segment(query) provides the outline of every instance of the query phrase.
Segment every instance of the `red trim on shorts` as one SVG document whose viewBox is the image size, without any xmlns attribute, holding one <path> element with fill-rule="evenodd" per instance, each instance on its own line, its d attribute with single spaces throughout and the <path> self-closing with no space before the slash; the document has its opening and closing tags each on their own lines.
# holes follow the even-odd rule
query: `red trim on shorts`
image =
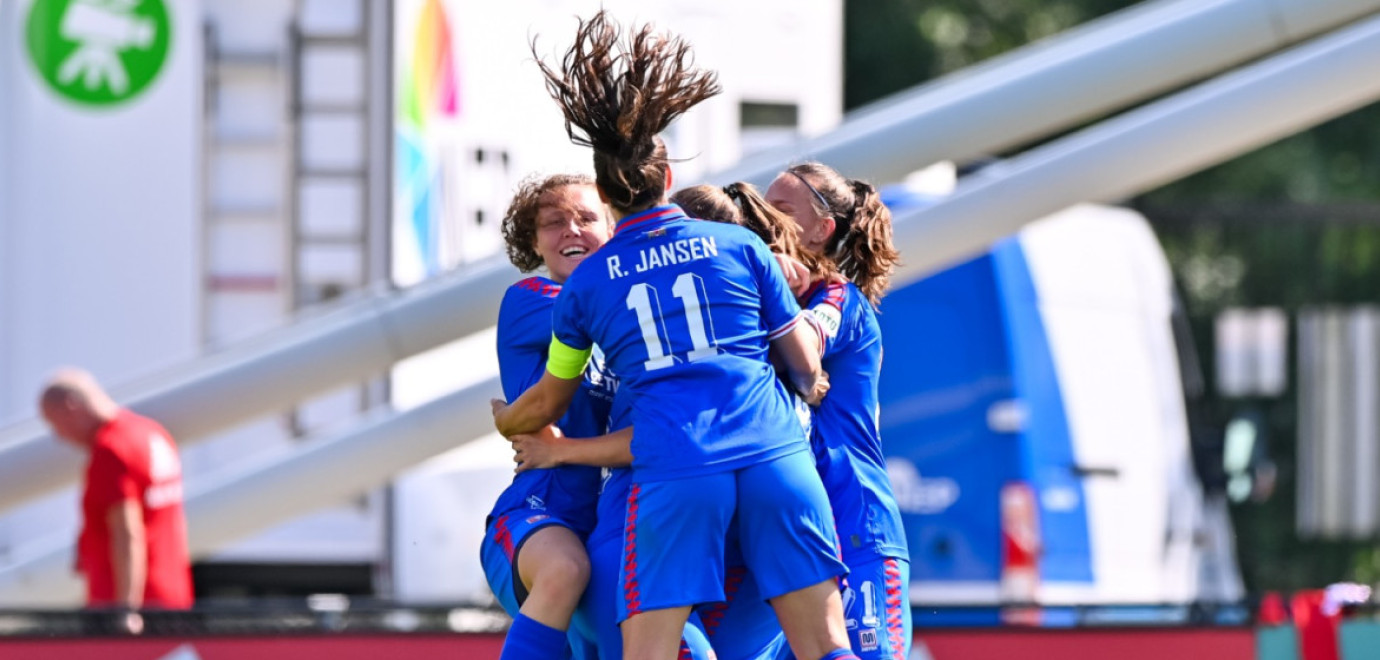
<svg viewBox="0 0 1380 660">
<path fill-rule="evenodd" d="M 513 561 L 515 549 L 513 544 L 512 535 L 507 525 L 508 515 L 498 517 L 494 524 L 495 528 L 494 541 L 500 545 L 510 563 Z"/>
<path fill-rule="evenodd" d="M 907 660 L 903 654 L 905 645 L 902 615 L 901 590 L 902 585 L 901 574 L 897 559 L 884 559 L 886 621 L 887 631 L 894 660 Z"/>
<path fill-rule="evenodd" d="M 725 601 L 704 606 L 700 610 L 701 620 L 707 636 L 712 638 L 717 634 L 718 628 L 722 623 L 728 608 L 740 591 L 747 574 L 747 568 L 743 566 L 728 567 L 725 578 Z"/>
<path fill-rule="evenodd" d="M 624 596 L 629 617 L 641 613 L 640 588 L 637 576 L 637 549 L 636 542 L 637 532 L 636 525 L 639 506 L 638 499 L 640 492 L 640 485 L 633 483 L 630 488 L 628 496 L 625 537 Z"/>
</svg>

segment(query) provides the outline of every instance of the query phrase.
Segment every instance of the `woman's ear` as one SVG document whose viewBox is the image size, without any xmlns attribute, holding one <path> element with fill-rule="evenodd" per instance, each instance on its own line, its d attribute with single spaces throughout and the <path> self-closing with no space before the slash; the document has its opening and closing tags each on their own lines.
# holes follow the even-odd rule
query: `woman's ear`
<svg viewBox="0 0 1380 660">
<path fill-rule="evenodd" d="M 834 235 L 836 227 L 836 219 L 831 215 L 825 215 L 816 226 L 820 234 L 818 237 L 821 249 L 826 248 L 830 240 Z"/>
<path fill-rule="evenodd" d="M 668 196 L 673 188 L 673 176 L 671 167 L 668 165 L 666 169 L 665 184 L 665 189 Z"/>
</svg>

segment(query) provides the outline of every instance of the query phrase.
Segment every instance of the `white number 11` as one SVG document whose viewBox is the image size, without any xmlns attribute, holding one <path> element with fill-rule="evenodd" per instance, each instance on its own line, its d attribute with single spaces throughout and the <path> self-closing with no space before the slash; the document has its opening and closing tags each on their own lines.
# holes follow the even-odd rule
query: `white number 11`
<svg viewBox="0 0 1380 660">
<path fill-rule="evenodd" d="M 658 294 L 650 284 L 640 283 L 631 287 L 626 300 L 626 306 L 637 314 L 643 340 L 647 347 L 648 359 L 644 364 L 647 372 L 667 367 L 675 363 L 668 334 L 665 328 Z M 706 296 L 705 305 L 701 308 L 701 294 L 705 289 L 702 279 L 693 273 L 684 273 L 677 277 L 672 287 L 672 294 L 683 302 L 685 313 L 684 317 L 689 330 L 692 349 L 685 355 L 690 362 L 718 355 L 718 349 Z"/>
</svg>

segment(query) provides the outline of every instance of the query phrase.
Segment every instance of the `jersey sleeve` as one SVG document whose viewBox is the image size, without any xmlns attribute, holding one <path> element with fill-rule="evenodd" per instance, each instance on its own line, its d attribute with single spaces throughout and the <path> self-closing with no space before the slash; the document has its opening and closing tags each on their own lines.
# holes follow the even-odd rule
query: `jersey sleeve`
<svg viewBox="0 0 1380 660">
<path fill-rule="evenodd" d="M 553 375 L 564 380 L 573 380 L 583 375 L 592 355 L 592 348 L 576 349 L 565 344 L 553 335 L 549 349 L 546 370 Z"/>
<path fill-rule="evenodd" d="M 822 355 L 828 356 L 835 350 L 842 325 L 847 291 L 846 286 L 840 283 L 829 283 L 812 290 L 806 303 L 807 310 L 820 334 L 822 341 Z"/>
<path fill-rule="evenodd" d="M 768 331 L 768 340 L 774 340 L 790 332 L 799 320 L 801 310 L 776 260 L 767 247 L 758 240 L 747 243 L 749 261 L 756 277 L 762 300 L 762 310 L 763 320 Z"/>
<path fill-rule="evenodd" d="M 98 444 L 92 448 L 90 475 L 90 482 L 87 486 L 98 508 L 103 510 L 126 500 L 138 500 L 141 496 L 141 489 L 135 474 L 134 466 L 130 465 L 127 459 L 106 444 Z"/>
<path fill-rule="evenodd" d="M 576 283 L 573 278 L 567 284 L 566 289 L 556 301 L 552 315 L 550 339 L 576 351 L 588 351 L 592 349 L 593 343 L 585 329 L 585 320 L 582 316 L 580 301 L 582 292 L 579 288 L 571 286 Z"/>
<path fill-rule="evenodd" d="M 501 304 L 497 328 L 497 350 L 501 383 L 505 398 L 512 402 L 540 378 L 545 365 L 550 337 L 551 315 L 554 299 L 538 294 L 515 285 L 509 288 Z"/>
</svg>

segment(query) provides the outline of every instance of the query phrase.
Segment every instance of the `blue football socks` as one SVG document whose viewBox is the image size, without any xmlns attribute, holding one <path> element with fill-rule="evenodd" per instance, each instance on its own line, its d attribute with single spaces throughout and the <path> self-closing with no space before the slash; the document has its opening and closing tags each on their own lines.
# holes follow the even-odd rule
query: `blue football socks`
<svg viewBox="0 0 1380 660">
<path fill-rule="evenodd" d="M 499 660 L 545 660 L 568 657 L 567 633 L 547 626 L 519 612 L 507 633 Z"/>
<path fill-rule="evenodd" d="M 857 656 L 849 649 L 837 649 L 822 657 L 820 660 L 859 660 Z"/>
</svg>

